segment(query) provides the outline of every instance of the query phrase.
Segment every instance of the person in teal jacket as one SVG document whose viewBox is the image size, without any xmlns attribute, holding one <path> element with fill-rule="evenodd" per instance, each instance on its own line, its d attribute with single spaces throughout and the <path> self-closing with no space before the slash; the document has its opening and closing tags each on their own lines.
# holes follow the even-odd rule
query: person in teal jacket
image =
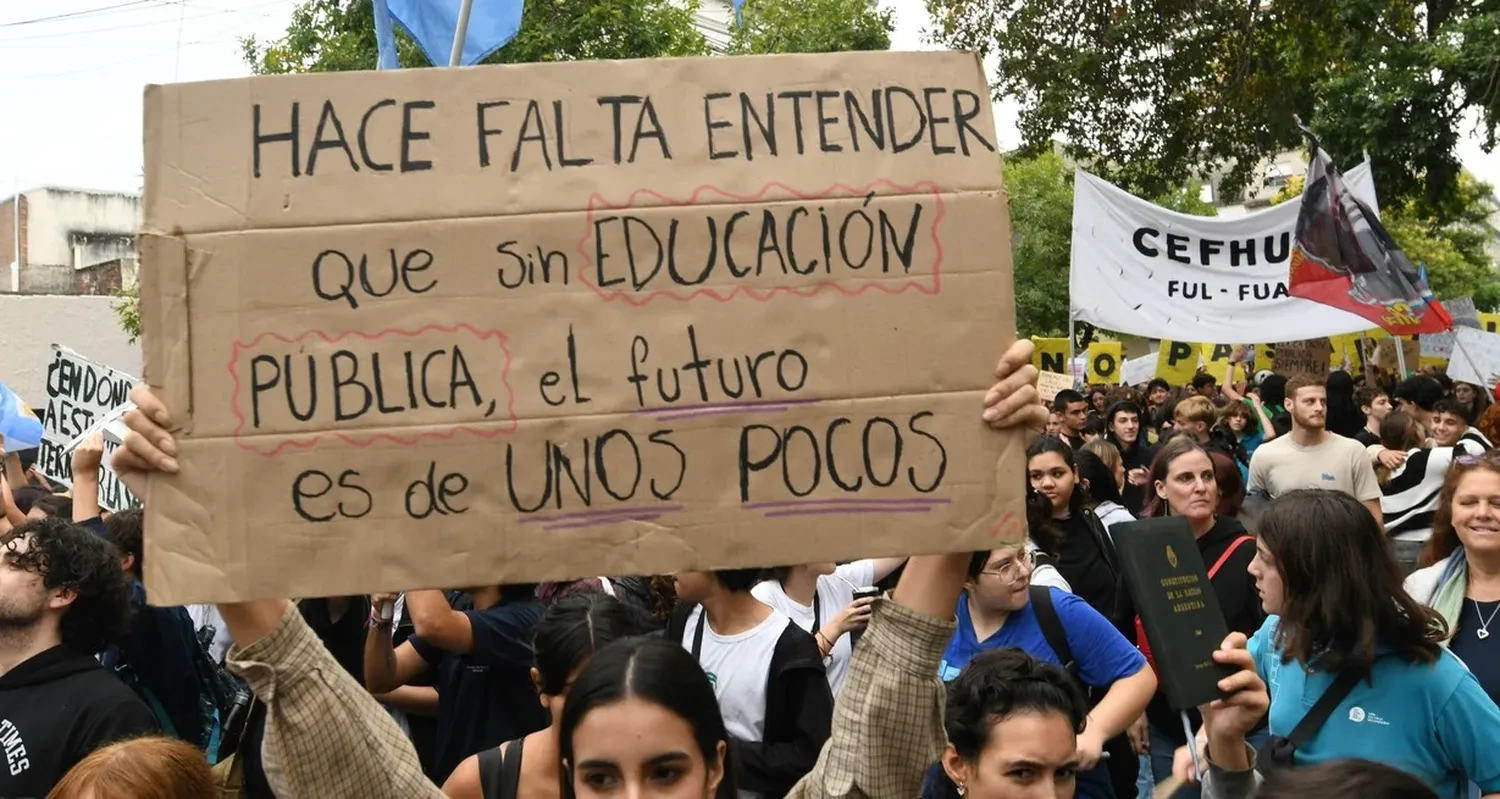
<svg viewBox="0 0 1500 799">
<path fill-rule="evenodd" d="M 1280 497 L 1260 516 L 1257 553 L 1249 568 L 1269 618 L 1247 644 L 1270 694 L 1269 726 L 1272 737 L 1287 737 L 1340 674 L 1353 670 L 1360 680 L 1313 737 L 1295 750 L 1295 765 L 1303 766 L 1345 758 L 1360 758 L 1385 763 L 1422 779 L 1442 798 L 1464 797 L 1474 783 L 1483 795 L 1500 794 L 1500 710 L 1464 665 L 1441 645 L 1450 633 L 1442 618 L 1402 590 L 1403 575 L 1382 528 L 1359 501 L 1341 492 L 1305 488 Z"/>
</svg>

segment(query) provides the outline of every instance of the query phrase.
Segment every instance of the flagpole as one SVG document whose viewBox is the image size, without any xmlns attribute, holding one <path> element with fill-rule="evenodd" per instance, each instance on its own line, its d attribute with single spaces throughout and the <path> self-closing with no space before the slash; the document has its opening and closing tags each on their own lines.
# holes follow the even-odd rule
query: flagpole
<svg viewBox="0 0 1500 799">
<path fill-rule="evenodd" d="M 1408 375 L 1406 363 L 1404 357 L 1404 342 L 1400 337 L 1392 335 L 1395 345 L 1395 350 L 1399 373 L 1401 379 L 1405 379 Z"/>
<path fill-rule="evenodd" d="M 453 67 L 461 64 L 468 25 L 473 4 L 473 0 L 462 0 L 459 11 L 450 58 L 449 66 Z"/>
<path fill-rule="evenodd" d="M 1065 371 L 1071 379 L 1072 377 L 1076 388 L 1077 382 L 1077 378 L 1073 378 L 1072 369 L 1075 356 L 1075 321 L 1070 307 L 1069 314 L 1068 325 L 1068 355 L 1065 367 Z"/>
<path fill-rule="evenodd" d="M 19 293 L 20 243 L 20 206 L 21 198 L 19 174 L 18 170 L 13 180 L 14 190 L 12 201 L 13 209 L 13 259 L 10 269 L 10 292 Z"/>
</svg>

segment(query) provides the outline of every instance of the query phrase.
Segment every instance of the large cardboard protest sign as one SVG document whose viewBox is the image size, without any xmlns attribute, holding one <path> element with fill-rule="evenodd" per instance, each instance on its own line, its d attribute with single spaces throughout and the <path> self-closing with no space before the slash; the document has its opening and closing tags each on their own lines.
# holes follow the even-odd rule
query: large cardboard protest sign
<svg viewBox="0 0 1500 799">
<path fill-rule="evenodd" d="M 181 476 L 152 478 L 147 501 L 147 580 L 153 602 L 219 601 L 810 562 L 850 557 L 988 548 L 1023 535 L 1020 458 L 1025 433 L 988 433 L 979 416 L 996 357 L 1014 334 L 1008 221 L 986 81 L 974 57 L 955 53 L 870 54 L 690 59 L 306 75 L 148 88 L 142 298 L 147 380 L 160 389 L 179 427 Z"/>
<path fill-rule="evenodd" d="M 114 511 L 141 506 L 139 499 L 128 490 L 108 466 L 111 453 L 121 444 L 120 437 L 107 432 L 105 422 L 129 402 L 129 392 L 139 381 L 135 378 L 93 361 L 69 349 L 53 344 L 52 358 L 47 371 L 47 406 L 43 417 L 44 432 L 37 460 L 38 467 L 48 478 L 69 487 L 73 486 L 72 451 L 88 435 L 97 430 L 103 433 L 105 453 L 100 475 L 99 501 L 102 508 Z"/>
</svg>

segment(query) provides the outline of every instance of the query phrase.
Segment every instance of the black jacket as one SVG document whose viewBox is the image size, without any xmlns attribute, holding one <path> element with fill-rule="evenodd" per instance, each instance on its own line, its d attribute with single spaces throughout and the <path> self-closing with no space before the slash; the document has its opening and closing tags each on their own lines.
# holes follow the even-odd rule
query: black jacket
<svg viewBox="0 0 1500 799">
<path fill-rule="evenodd" d="M 1111 434 L 1107 437 L 1120 451 L 1124 469 L 1127 473 L 1138 468 L 1150 469 L 1156 450 L 1145 442 L 1146 431 L 1143 426 L 1134 445 L 1128 446 L 1123 445 Z M 1142 514 L 1150 496 L 1147 492 L 1148 486 L 1136 485 L 1127 482 L 1122 491 L 1122 505 L 1134 515 L 1138 517 Z"/>
<path fill-rule="evenodd" d="M 0 797 L 43 798 L 70 768 L 93 751 L 118 740 L 156 732 L 159 727 L 150 709 L 119 679 L 99 665 L 94 657 L 60 645 L 31 657 L 0 677 L 0 744 L 5 756 L 5 768 L 0 768 Z"/>
<path fill-rule="evenodd" d="M 813 637 L 794 623 L 789 623 L 776 645 L 768 672 L 764 728 L 761 742 L 730 740 L 737 789 L 759 793 L 768 798 L 785 796 L 796 783 L 812 769 L 831 732 L 833 701 L 823 661 Z M 680 603 L 673 609 L 665 633 L 669 641 L 683 641 L 688 619 L 696 603 Z"/>
<path fill-rule="evenodd" d="M 1261 627 L 1265 618 L 1254 578 L 1247 572 L 1256 552 L 1256 542 L 1251 540 L 1239 544 L 1214 574 L 1211 584 L 1229 630 L 1251 636 Z M 1235 519 L 1219 518 L 1211 529 L 1198 539 L 1198 545 L 1205 567 L 1212 568 L 1237 540 L 1250 534 L 1243 525 Z M 1147 708 L 1148 719 L 1176 746 L 1186 745 L 1186 740 L 1180 718 L 1169 706 L 1163 689 L 1159 688 Z M 1195 709 L 1188 712 L 1195 730 L 1201 723 L 1201 718 Z"/>
</svg>

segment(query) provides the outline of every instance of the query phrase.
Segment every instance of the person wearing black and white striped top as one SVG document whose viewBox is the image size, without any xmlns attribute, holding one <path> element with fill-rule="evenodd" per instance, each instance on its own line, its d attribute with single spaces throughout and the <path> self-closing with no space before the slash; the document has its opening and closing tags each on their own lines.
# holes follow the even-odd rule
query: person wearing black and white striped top
<svg viewBox="0 0 1500 799">
<path fill-rule="evenodd" d="M 1469 426 L 1459 404 L 1449 398 L 1436 403 L 1430 418 L 1432 438 L 1428 447 L 1410 449 L 1405 463 L 1395 469 L 1384 486 L 1381 502 L 1386 532 L 1393 538 L 1398 559 L 1409 570 L 1414 567 L 1416 556 L 1430 536 L 1444 478 L 1455 457 L 1481 454 L 1493 445 L 1477 430 Z M 1406 415 L 1393 413 L 1382 427 L 1383 444 L 1396 444 L 1405 436 L 1395 428 L 1416 423 Z"/>
</svg>

